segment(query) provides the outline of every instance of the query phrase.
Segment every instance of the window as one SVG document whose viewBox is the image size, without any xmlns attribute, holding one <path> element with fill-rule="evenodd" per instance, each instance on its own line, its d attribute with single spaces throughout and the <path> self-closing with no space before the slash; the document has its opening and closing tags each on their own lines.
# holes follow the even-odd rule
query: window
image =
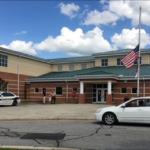
<svg viewBox="0 0 150 150">
<path fill-rule="evenodd" d="M 56 95 L 62 95 L 62 87 L 56 87 Z"/>
<path fill-rule="evenodd" d="M 126 104 L 126 107 L 141 107 L 145 105 L 144 102 L 145 104 L 144 100 L 138 99 L 136 100 L 134 100 Z"/>
<path fill-rule="evenodd" d="M 86 87 L 85 89 L 84 87 L 84 93 L 88 92 L 87 91 Z"/>
<path fill-rule="evenodd" d="M 93 97 L 96 97 L 96 93 L 93 93 Z"/>
<path fill-rule="evenodd" d="M 86 69 L 86 64 L 81 64 L 81 69 Z"/>
<path fill-rule="evenodd" d="M 137 93 L 137 88 L 132 88 L 132 93 Z"/>
<path fill-rule="evenodd" d="M 3 93 L 0 95 L 4 95 L 2 96 L 7 97 L 7 93 Z"/>
<path fill-rule="evenodd" d="M 41 92 L 46 94 L 46 88 L 43 88 L 42 90 L 43 91 Z"/>
<path fill-rule="evenodd" d="M 73 91 L 76 91 L 77 94 L 77 88 L 73 88 Z"/>
<path fill-rule="evenodd" d="M 103 84 L 97 84 L 97 88 L 102 88 L 103 86 Z"/>
<path fill-rule="evenodd" d="M 101 62 L 102 66 L 108 66 L 108 59 L 102 59 Z"/>
<path fill-rule="evenodd" d="M 69 67 L 69 71 L 74 71 L 74 64 L 70 64 Z"/>
<path fill-rule="evenodd" d="M 117 58 L 117 66 L 120 66 L 124 64 L 121 62 L 121 58 Z"/>
<path fill-rule="evenodd" d="M 38 93 L 39 91 L 39 89 L 37 88 L 35 88 L 35 93 Z"/>
<path fill-rule="evenodd" d="M 126 93 L 126 88 L 123 88 L 121 89 L 122 93 Z"/>
<path fill-rule="evenodd" d="M 4 55 L 1 55 L 0 53 L 0 66 L 5 67 L 9 66 L 8 65 L 8 56 Z"/>
<path fill-rule="evenodd" d="M 107 88 L 107 84 L 97 84 L 97 88 Z"/>
<path fill-rule="evenodd" d="M 96 84 L 93 84 L 93 88 L 96 88 Z"/>
<path fill-rule="evenodd" d="M 146 102 L 146 107 L 150 107 L 150 99 L 147 99 Z"/>
<path fill-rule="evenodd" d="M 137 60 L 138 60 L 137 58 L 134 63 L 136 66 L 137 62 Z M 140 65 L 141 63 L 141 56 L 140 58 Z"/>
<path fill-rule="evenodd" d="M 15 96 L 11 93 L 7 93 L 7 96 L 10 97 Z"/>
<path fill-rule="evenodd" d="M 103 84 L 103 88 L 107 88 L 107 84 Z"/>
<path fill-rule="evenodd" d="M 61 72 L 62 72 L 62 65 L 58 65 L 58 71 Z"/>
</svg>

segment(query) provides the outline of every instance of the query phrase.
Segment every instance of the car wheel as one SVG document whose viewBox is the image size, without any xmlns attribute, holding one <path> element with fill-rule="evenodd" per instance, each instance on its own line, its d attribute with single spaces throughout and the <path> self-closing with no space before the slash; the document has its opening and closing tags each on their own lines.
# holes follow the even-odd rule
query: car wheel
<svg viewBox="0 0 150 150">
<path fill-rule="evenodd" d="M 110 125 L 111 125 L 115 124 L 117 120 L 115 115 L 112 113 L 106 113 L 104 116 L 103 120 L 105 124 Z"/>
<path fill-rule="evenodd" d="M 14 100 L 12 106 L 17 106 L 17 100 Z"/>
</svg>

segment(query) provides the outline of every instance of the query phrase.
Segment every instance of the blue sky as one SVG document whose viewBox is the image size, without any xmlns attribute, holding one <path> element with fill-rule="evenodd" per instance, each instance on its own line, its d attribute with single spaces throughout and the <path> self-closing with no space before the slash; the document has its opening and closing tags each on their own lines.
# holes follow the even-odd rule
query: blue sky
<svg viewBox="0 0 150 150">
<path fill-rule="evenodd" d="M 37 1 L 0 1 L 0 46 L 3 47 L 32 55 L 43 58 L 62 58 L 67 57 L 88 56 L 94 53 L 116 50 L 131 48 L 133 48 L 138 44 L 139 20 L 139 7 L 141 6 L 142 10 L 141 17 L 141 48 L 150 49 L 150 0 L 140 1 L 128 1 L 121 1 L 123 0 L 117 1 L 113 0 L 109 1 L 75 1 L 77 0 L 72 1 L 66 0 L 68 1 Z"/>
</svg>

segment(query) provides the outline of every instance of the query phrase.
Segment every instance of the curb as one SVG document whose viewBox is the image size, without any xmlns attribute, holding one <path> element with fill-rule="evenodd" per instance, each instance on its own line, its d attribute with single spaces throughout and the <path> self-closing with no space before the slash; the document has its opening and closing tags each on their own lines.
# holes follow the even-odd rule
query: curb
<svg viewBox="0 0 150 150">
<path fill-rule="evenodd" d="M 82 149 L 67 148 L 63 148 L 49 147 L 41 147 L 27 146 L 8 146 L 2 145 L 1 144 L 0 149 L 3 148 L 8 148 L 12 149 L 10 148 L 17 149 L 30 150 L 30 149 L 33 150 L 31 149 L 36 150 L 84 150 Z"/>
<path fill-rule="evenodd" d="M 35 119 L 0 119 L 0 121 L 38 121 L 43 120 L 48 121 L 53 120 L 57 120 L 64 121 L 62 120 L 69 121 L 97 121 L 94 119 L 77 119 L 79 118 L 74 119 L 62 118 L 54 118 L 50 119 L 52 118 L 48 119 L 39 119 L 41 118 L 37 119 L 33 118 Z"/>
</svg>

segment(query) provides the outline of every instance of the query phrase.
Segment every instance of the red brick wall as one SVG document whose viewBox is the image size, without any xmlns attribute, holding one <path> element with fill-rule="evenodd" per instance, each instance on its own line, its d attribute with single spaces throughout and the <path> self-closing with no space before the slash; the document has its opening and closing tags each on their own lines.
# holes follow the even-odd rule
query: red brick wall
<svg viewBox="0 0 150 150">
<path fill-rule="evenodd" d="M 63 94 L 61 95 L 57 95 L 57 102 L 63 103 L 67 102 L 72 103 L 78 103 L 79 101 L 80 87 L 80 83 L 78 82 L 68 82 L 68 98 L 67 100 L 66 93 L 67 88 L 66 86 L 66 82 L 60 82 L 56 83 L 54 82 L 48 83 L 32 83 L 29 85 L 27 85 L 27 96 L 28 100 L 37 101 L 42 101 L 42 96 L 43 98 L 42 92 L 42 88 L 46 88 L 47 94 L 46 98 L 48 101 L 48 96 L 51 91 L 56 89 L 56 87 L 63 87 Z M 137 88 L 137 84 L 136 80 L 132 81 L 127 81 L 126 83 L 123 81 L 118 81 L 118 83 L 114 83 L 113 86 L 113 93 L 112 98 L 114 103 L 112 104 L 119 104 L 123 102 L 124 102 L 124 97 L 127 96 L 130 98 L 132 97 L 136 97 L 138 95 L 132 93 L 132 87 Z M 92 96 L 93 94 L 92 83 L 85 83 L 84 86 L 85 87 L 87 91 L 85 94 L 85 103 L 92 103 Z M 145 94 L 146 96 L 150 96 L 150 81 L 146 81 L 145 84 Z M 77 95 L 73 100 L 72 95 L 73 88 L 77 88 L 78 90 Z M 143 96 L 143 81 L 140 81 L 140 96 Z M 121 92 L 121 88 L 125 88 L 127 89 L 127 93 L 123 93 Z M 35 93 L 35 88 L 39 88 L 39 93 Z"/>
<path fill-rule="evenodd" d="M 62 103 L 67 103 L 65 102 L 74 103 L 78 103 L 79 100 L 80 86 L 79 82 L 69 82 L 67 83 L 68 85 L 68 96 L 67 93 L 67 88 L 66 82 L 52 83 L 54 82 L 48 83 L 49 82 L 44 83 L 45 82 L 41 83 L 32 83 L 29 85 L 27 85 L 27 96 L 28 100 L 33 101 L 42 101 L 43 96 L 42 93 L 42 89 L 45 88 L 46 88 L 46 99 L 48 102 L 50 92 L 52 92 L 52 90 L 56 90 L 56 87 L 62 87 L 63 91 L 62 93 L 64 93 L 61 95 L 57 95 L 56 100 L 57 102 Z M 86 93 L 85 95 L 86 103 L 92 103 L 92 84 L 85 84 L 84 87 L 85 87 L 87 92 Z M 72 96 L 73 88 L 77 88 L 77 91 L 76 96 L 74 99 Z M 39 92 L 37 93 L 35 93 L 35 88 L 39 88 Z"/>
<path fill-rule="evenodd" d="M 8 90 L 9 92 L 13 92 L 14 94 L 18 95 L 18 74 L 9 73 L 1 72 L 0 73 L 0 77 L 3 81 L 4 80 L 8 82 Z M 20 75 L 19 76 L 19 95 L 22 100 L 26 99 L 26 91 L 25 93 L 26 89 L 25 84 L 25 80 L 30 77 L 32 76 Z"/>
</svg>

